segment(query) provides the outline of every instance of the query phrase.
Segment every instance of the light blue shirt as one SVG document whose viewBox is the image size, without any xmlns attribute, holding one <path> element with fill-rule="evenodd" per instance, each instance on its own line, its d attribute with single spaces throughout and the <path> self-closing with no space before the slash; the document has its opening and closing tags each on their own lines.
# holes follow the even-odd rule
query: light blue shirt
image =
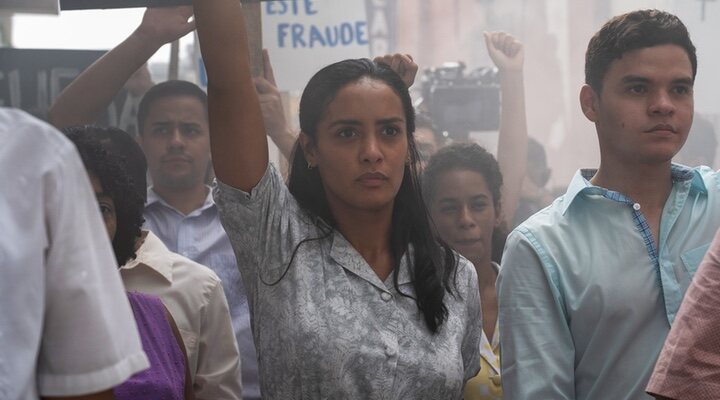
<svg viewBox="0 0 720 400">
<path fill-rule="evenodd" d="M 673 187 L 663 210 L 657 249 L 640 206 L 625 195 L 592 185 L 589 181 L 596 171 L 586 170 L 576 173 L 565 195 L 515 229 L 508 238 L 498 280 L 499 320 L 503 390 L 508 399 L 615 399 L 651 399 L 644 391 L 658 355 L 690 281 L 720 224 L 720 177 L 707 167 L 693 169 L 673 164 L 672 171 Z"/>
<path fill-rule="evenodd" d="M 186 216 L 168 204 L 150 187 L 144 215 L 146 227 L 162 240 L 169 250 L 182 255 L 210 268 L 220 277 L 228 303 L 241 359 L 243 395 L 243 399 L 260 399 L 260 393 L 256 349 L 253 342 L 247 298 L 244 286 L 230 242 L 220 222 L 217 209 L 213 200 L 212 191 L 208 187 L 208 194 L 203 205 Z"/>
</svg>

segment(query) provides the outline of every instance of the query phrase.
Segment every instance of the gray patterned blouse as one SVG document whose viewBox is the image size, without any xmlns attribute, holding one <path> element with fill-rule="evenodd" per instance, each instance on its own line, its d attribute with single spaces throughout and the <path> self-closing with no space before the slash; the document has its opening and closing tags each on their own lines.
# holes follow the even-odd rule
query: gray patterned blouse
<svg viewBox="0 0 720 400">
<path fill-rule="evenodd" d="M 299 207 L 272 164 L 250 194 L 218 182 L 214 193 L 223 224 L 232 242 L 247 291 L 254 337 L 258 352 L 262 396 L 266 399 L 458 399 L 462 397 L 464 383 L 479 372 L 479 347 L 481 328 L 480 302 L 476 273 L 469 262 L 461 258 L 457 274 L 457 295 L 444 297 L 449 316 L 436 335 L 430 332 L 414 300 L 400 295 L 394 288 L 392 275 L 383 283 L 361 256 L 339 232 L 333 231 L 326 235 Z M 397 271 L 400 291 L 415 296 L 405 255 Z M 297 252 L 291 266 L 287 266 L 296 247 Z"/>
</svg>

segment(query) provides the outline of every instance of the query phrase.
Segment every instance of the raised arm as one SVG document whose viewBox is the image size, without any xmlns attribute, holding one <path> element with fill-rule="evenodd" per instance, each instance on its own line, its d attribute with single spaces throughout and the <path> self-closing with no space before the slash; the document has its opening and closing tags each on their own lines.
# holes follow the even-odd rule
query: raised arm
<svg viewBox="0 0 720 400">
<path fill-rule="evenodd" d="M 164 8 L 150 8 L 146 10 L 140 25 L 127 39 L 96 61 L 62 91 L 49 110 L 49 121 L 58 128 L 94 122 L 110 104 L 128 80 L 162 45 L 180 38 L 194 29 L 194 21 L 187 21 L 192 15 L 192 7 L 187 6 Z"/>
<path fill-rule="evenodd" d="M 519 202 L 522 185 L 526 172 L 527 156 L 527 130 L 523 74 L 523 67 L 524 57 L 522 44 L 512 36 L 503 32 L 486 32 L 484 35 L 489 54 L 500 73 L 501 83 L 501 117 L 497 155 L 497 159 L 503 176 L 502 209 L 505 223 L 511 226 Z"/>
<path fill-rule="evenodd" d="M 293 132 L 287 122 L 283 106 L 281 95 L 277 87 L 272 67 L 267 50 L 263 50 L 263 61 L 264 73 L 262 77 L 255 77 L 254 80 L 261 107 L 267 134 L 271 138 L 278 148 L 283 156 L 289 161 L 297 139 L 297 135 Z"/>
<path fill-rule="evenodd" d="M 242 7 L 239 0 L 194 0 L 195 14 L 201 50 L 208 76 L 208 104 L 212 159 L 216 175 L 223 183 L 248 192 L 259 182 L 268 165 L 268 149 L 261 109 L 250 69 L 249 48 Z"/>
<path fill-rule="evenodd" d="M 399 75 L 409 89 L 413 84 L 418 70 L 418 66 L 414 61 L 411 55 L 407 54 L 395 53 L 396 54 L 391 54 L 375 57 L 373 61 L 377 63 L 383 63 L 387 65 Z"/>
</svg>

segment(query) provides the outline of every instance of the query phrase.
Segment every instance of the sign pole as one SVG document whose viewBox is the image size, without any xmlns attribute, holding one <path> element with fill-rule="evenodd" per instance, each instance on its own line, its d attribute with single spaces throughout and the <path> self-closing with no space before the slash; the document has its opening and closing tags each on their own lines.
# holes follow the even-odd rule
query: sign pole
<svg viewBox="0 0 720 400">
<path fill-rule="evenodd" d="M 179 40 L 176 40 L 171 43 L 171 48 L 169 64 L 168 69 L 168 80 L 177 80 L 179 77 Z"/>
<path fill-rule="evenodd" d="M 245 19 L 251 63 L 251 71 L 254 76 L 263 76 L 263 72 L 262 35 L 261 5 L 259 0 L 242 0 L 243 6 L 243 12 Z"/>
</svg>

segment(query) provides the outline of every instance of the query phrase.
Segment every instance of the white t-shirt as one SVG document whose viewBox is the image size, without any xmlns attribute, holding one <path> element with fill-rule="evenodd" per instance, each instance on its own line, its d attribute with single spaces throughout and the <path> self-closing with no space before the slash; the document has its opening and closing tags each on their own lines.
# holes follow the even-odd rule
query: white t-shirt
<svg viewBox="0 0 720 400">
<path fill-rule="evenodd" d="M 149 366 L 140 341 L 134 319 L 122 285 L 107 233 L 100 216 L 87 174 L 73 144 L 50 126 L 20 111 L 0 107 L 0 266 L 0 399 L 19 400 L 36 399 L 40 396 L 68 396 L 88 394 L 109 389 Z"/>
</svg>

